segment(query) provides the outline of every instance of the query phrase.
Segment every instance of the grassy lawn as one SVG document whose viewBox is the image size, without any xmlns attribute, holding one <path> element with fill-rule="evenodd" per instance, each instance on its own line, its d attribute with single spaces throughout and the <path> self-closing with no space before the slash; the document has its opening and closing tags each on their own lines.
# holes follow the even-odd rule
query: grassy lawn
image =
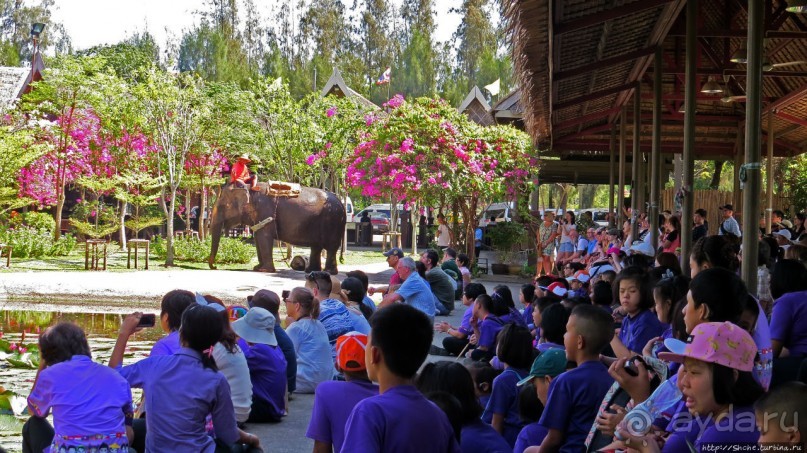
<svg viewBox="0 0 807 453">
<path fill-rule="evenodd" d="M 84 244 L 80 243 L 73 252 L 66 256 L 35 258 L 11 258 L 11 268 L 1 267 L 0 272 L 45 271 L 85 271 L 85 251 Z M 384 262 L 379 250 L 372 251 L 346 250 L 344 256 L 344 265 L 358 265 Z M 127 266 L 127 251 L 119 249 L 116 243 L 108 244 L 107 257 L 107 271 L 124 272 L 131 270 Z M 149 270 L 157 271 L 175 269 L 186 269 L 205 270 L 209 269 L 208 264 L 204 262 L 175 261 L 173 268 L 166 268 L 163 260 L 159 259 L 152 253 L 149 258 Z M 225 264 L 217 263 L 217 268 L 227 270 L 239 270 L 250 269 L 259 263 L 255 257 L 247 264 Z M 284 260 L 285 256 L 285 248 L 281 249 L 275 248 L 274 253 L 275 265 L 278 270 L 290 268 Z M 308 256 L 310 252 L 309 248 L 295 247 L 292 255 Z M 145 261 L 141 250 L 138 263 L 138 268 L 142 269 Z M 132 253 L 132 267 L 134 267 L 134 257 Z M 5 265 L 5 258 L 1 263 Z M 324 266 L 324 256 L 322 261 Z"/>
</svg>

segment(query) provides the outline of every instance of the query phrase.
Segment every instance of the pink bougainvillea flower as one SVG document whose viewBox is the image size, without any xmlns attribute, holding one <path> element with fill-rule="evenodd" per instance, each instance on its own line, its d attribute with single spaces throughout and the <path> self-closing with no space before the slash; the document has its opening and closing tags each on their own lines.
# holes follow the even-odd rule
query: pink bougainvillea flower
<svg viewBox="0 0 807 453">
<path fill-rule="evenodd" d="M 333 107 L 328 108 L 326 112 L 326 114 L 328 118 L 332 117 L 337 114 L 337 107 L 335 106 L 331 106 Z"/>
</svg>

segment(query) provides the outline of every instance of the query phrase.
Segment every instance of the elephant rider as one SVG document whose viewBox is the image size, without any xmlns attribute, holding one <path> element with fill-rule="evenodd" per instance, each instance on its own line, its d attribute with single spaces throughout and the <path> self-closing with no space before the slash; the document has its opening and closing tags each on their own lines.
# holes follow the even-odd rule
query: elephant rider
<svg viewBox="0 0 807 453">
<path fill-rule="evenodd" d="M 235 164 L 232 165 L 230 176 L 230 183 L 240 188 L 247 188 L 247 186 L 252 190 L 259 190 L 257 187 L 257 178 L 255 174 L 251 174 L 248 166 L 251 161 L 249 155 L 245 154 L 239 156 Z"/>
</svg>

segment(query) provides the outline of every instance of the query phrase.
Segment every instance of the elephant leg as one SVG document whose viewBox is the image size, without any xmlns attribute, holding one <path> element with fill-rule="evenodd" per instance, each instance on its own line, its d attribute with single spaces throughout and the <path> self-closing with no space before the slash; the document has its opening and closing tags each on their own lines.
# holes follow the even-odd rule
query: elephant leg
<svg viewBox="0 0 807 453">
<path fill-rule="evenodd" d="M 274 238 L 269 228 L 265 227 L 253 232 L 259 263 L 252 270 L 263 272 L 276 272 L 273 261 L 273 246 Z"/>
<path fill-rule="evenodd" d="M 336 258 L 338 250 L 338 247 L 334 248 L 330 248 L 326 250 L 327 256 L 326 255 L 325 271 L 329 272 L 330 274 L 335 275 L 338 273 L 337 263 Z"/>
<path fill-rule="evenodd" d="M 308 268 L 307 267 L 306 272 L 318 271 L 322 270 L 321 264 L 321 260 L 322 248 L 320 247 L 312 246 L 311 251 Z"/>
</svg>

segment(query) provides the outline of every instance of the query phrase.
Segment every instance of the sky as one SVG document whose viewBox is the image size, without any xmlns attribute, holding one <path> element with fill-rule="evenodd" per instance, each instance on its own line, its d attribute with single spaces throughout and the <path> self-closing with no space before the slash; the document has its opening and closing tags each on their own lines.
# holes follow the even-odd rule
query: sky
<svg viewBox="0 0 807 453">
<path fill-rule="evenodd" d="M 114 44 L 135 33 L 147 29 L 153 36 L 163 50 L 169 37 L 177 40 L 182 36 L 183 30 L 191 29 L 197 20 L 197 15 L 192 14 L 203 7 L 207 2 L 203 0 L 55 0 L 55 8 L 52 12 L 52 19 L 63 24 L 71 38 L 74 49 L 79 50 L 102 44 Z M 461 0 L 437 0 L 436 5 L 436 41 L 440 42 L 448 40 L 461 22 L 459 14 L 449 12 L 449 8 L 461 6 Z M 257 0 L 263 21 L 267 20 L 272 6 L 289 0 Z M 351 5 L 353 1 L 347 0 L 344 4 Z M 396 5 L 401 2 L 393 0 Z"/>
</svg>

